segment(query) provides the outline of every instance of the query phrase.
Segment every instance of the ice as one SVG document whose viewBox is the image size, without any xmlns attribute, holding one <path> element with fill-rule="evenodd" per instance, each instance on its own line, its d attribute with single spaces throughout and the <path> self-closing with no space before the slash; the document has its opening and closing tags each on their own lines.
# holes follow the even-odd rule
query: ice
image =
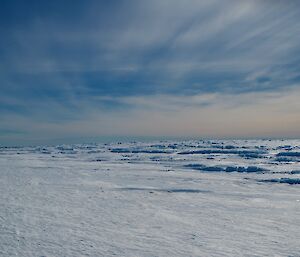
<svg viewBox="0 0 300 257">
<path fill-rule="evenodd" d="M 278 157 L 274 160 L 277 162 L 293 162 L 296 161 L 292 158 L 282 157 Z"/>
<path fill-rule="evenodd" d="M 111 150 L 112 153 L 143 153 L 158 154 L 171 153 L 171 152 L 160 150 L 155 150 L 149 149 L 151 150 L 143 149 L 134 149 L 120 148 L 116 148 Z"/>
<path fill-rule="evenodd" d="M 300 176 L 300 170 L 294 170 L 289 173 L 293 174 L 299 174 Z"/>
<path fill-rule="evenodd" d="M 88 144 L 30 147 L 0 147 L 0 256 L 41 257 L 62 256 L 66 257 L 83 256 L 256 256 L 299 256 L 300 250 L 300 165 L 299 158 L 295 154 L 300 144 L 300 140 L 191 140 L 187 141 L 171 140 L 148 142 L 121 142 L 105 144 Z M 286 158 L 290 161 L 279 161 L 278 158 Z"/>
<path fill-rule="evenodd" d="M 252 155 L 258 156 L 258 154 L 261 154 L 265 152 L 263 151 L 257 151 L 239 150 L 221 150 L 209 149 L 207 150 L 201 150 L 187 151 L 179 152 L 178 154 L 184 155 L 193 154 L 236 154 L 242 156 L 254 156 Z"/>
<path fill-rule="evenodd" d="M 300 152 L 281 152 L 276 155 L 280 157 L 282 156 L 287 157 L 285 156 L 290 157 L 300 157 Z"/>
<path fill-rule="evenodd" d="M 264 168 L 262 168 L 255 166 L 244 167 L 238 166 L 223 166 L 225 167 L 219 166 L 206 166 L 202 164 L 187 164 L 189 165 L 185 165 L 185 167 L 190 168 L 195 170 L 213 172 L 232 172 L 251 173 L 260 173 L 267 172 L 268 170 Z"/>
<path fill-rule="evenodd" d="M 300 184 L 300 178 L 280 178 L 278 179 L 271 179 L 259 180 L 259 182 L 263 182 L 276 183 L 286 183 L 291 185 L 296 184 Z"/>
</svg>

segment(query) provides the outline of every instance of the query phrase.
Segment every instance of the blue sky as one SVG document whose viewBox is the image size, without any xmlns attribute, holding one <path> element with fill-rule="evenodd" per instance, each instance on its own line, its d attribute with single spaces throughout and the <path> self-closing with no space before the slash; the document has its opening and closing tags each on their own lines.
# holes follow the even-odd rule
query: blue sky
<svg viewBox="0 0 300 257">
<path fill-rule="evenodd" d="M 58 140 L 122 136 L 231 137 L 300 137 L 300 1 L 211 0 L 117 1 L 112 0 L 100 1 L 56 1 L 38 1 L 2 0 L 0 12 L 0 144 L 47 143 Z"/>
</svg>

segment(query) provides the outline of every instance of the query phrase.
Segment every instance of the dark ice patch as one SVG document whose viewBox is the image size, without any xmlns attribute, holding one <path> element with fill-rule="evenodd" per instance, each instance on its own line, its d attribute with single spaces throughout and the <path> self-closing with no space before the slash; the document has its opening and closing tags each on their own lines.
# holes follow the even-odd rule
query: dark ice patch
<svg viewBox="0 0 300 257">
<path fill-rule="evenodd" d="M 249 173 L 254 173 L 252 172 L 257 173 L 261 173 L 269 170 L 255 166 L 249 166 L 248 168 L 247 166 L 246 172 Z"/>
<path fill-rule="evenodd" d="M 263 158 L 262 157 L 260 153 L 259 153 L 242 153 L 238 155 L 241 157 L 247 159 Z"/>
<path fill-rule="evenodd" d="M 201 164 L 189 164 L 184 166 L 184 167 L 189 168 L 195 170 L 211 172 L 224 172 L 231 173 L 229 172 L 248 173 L 263 173 L 269 171 L 267 169 L 255 166 L 241 167 L 243 166 L 226 166 L 228 167 L 220 166 L 208 166 Z"/>
<path fill-rule="evenodd" d="M 257 151 L 245 150 L 236 150 L 218 149 L 204 149 L 202 150 L 185 151 L 179 152 L 177 153 L 181 155 L 202 154 L 235 154 L 241 156 L 257 156 L 260 154 L 266 153 L 264 152 L 266 151 L 261 151 L 255 150 Z"/>
<path fill-rule="evenodd" d="M 207 167 L 203 167 L 202 169 L 203 171 L 214 172 L 224 172 L 224 168 L 223 167 L 215 166 L 209 166 Z"/>
<path fill-rule="evenodd" d="M 300 170 L 294 170 L 289 173 L 291 174 L 296 175 L 300 174 Z"/>
<path fill-rule="evenodd" d="M 174 193 L 208 193 L 211 191 L 205 190 L 195 189 L 177 188 L 166 189 L 154 188 L 149 188 L 131 187 L 127 187 L 123 188 L 119 188 L 116 190 L 127 191 L 147 191 L 151 193 L 152 192 L 157 192 Z"/>
<path fill-rule="evenodd" d="M 167 154 L 172 153 L 169 151 L 162 150 L 150 149 L 148 150 L 144 149 L 135 149 L 119 148 L 115 148 L 110 150 L 113 153 L 134 153 L 132 154 L 140 153 L 157 154 Z"/>
<path fill-rule="evenodd" d="M 279 146 L 274 149 L 279 150 L 283 150 L 281 149 L 287 150 L 291 150 L 294 148 L 290 145 L 286 145 L 282 146 Z"/>
<path fill-rule="evenodd" d="M 51 154 L 51 151 L 49 149 L 45 148 L 37 147 L 39 148 L 36 148 L 34 152 L 44 154 Z"/>
<path fill-rule="evenodd" d="M 273 183 L 283 183 L 292 185 L 296 184 L 300 184 L 300 178 L 280 178 L 276 179 L 268 179 L 258 180 L 258 182 Z"/>
<path fill-rule="evenodd" d="M 164 149 L 168 147 L 166 145 L 156 144 L 154 145 L 150 145 L 151 148 Z"/>
<path fill-rule="evenodd" d="M 300 152 L 281 152 L 276 155 L 278 157 L 300 157 Z"/>
<path fill-rule="evenodd" d="M 188 164 L 183 167 L 190 168 L 196 170 L 201 170 L 205 167 L 207 167 L 205 165 L 201 164 Z"/>
<path fill-rule="evenodd" d="M 98 158 L 91 160 L 93 162 L 101 162 L 108 161 L 106 159 Z"/>
<path fill-rule="evenodd" d="M 163 149 L 176 149 L 178 146 L 178 144 L 168 144 L 166 145 L 157 144 L 149 146 L 152 148 Z"/>
<path fill-rule="evenodd" d="M 109 150 L 113 153 L 131 153 L 131 151 L 129 149 L 125 148 L 113 148 L 115 149 L 111 149 Z"/>
<path fill-rule="evenodd" d="M 229 149 L 227 150 L 232 149 L 240 148 L 232 145 L 210 145 L 212 146 L 208 146 L 215 149 Z"/>
<path fill-rule="evenodd" d="M 293 162 L 296 160 L 294 158 L 288 157 L 276 157 L 275 160 L 277 162 Z"/>
<path fill-rule="evenodd" d="M 235 166 L 229 166 L 231 167 L 226 167 L 226 171 L 228 172 L 232 172 L 247 173 L 263 173 L 268 171 L 268 169 L 263 168 L 255 166 L 251 166 L 245 167 L 239 166 L 233 167 Z"/>
</svg>

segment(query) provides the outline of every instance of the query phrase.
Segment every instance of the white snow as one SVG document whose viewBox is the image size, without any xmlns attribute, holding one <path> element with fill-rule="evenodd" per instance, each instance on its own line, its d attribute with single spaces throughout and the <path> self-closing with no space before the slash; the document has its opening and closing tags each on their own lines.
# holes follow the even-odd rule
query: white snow
<svg viewBox="0 0 300 257">
<path fill-rule="evenodd" d="M 8 148 L 0 147 L 0 256 L 40 257 L 111 256 L 272 256 L 300 256 L 300 185 L 296 183 L 300 178 L 300 157 L 296 154 L 277 154 L 284 152 L 300 152 L 300 140 L 294 140 L 230 140 L 226 141 L 216 140 L 214 141 L 172 141 L 147 143 L 95 144 Z M 276 159 L 281 156 L 288 157 L 287 161 Z M 295 184 L 284 183 L 292 180 Z"/>
</svg>

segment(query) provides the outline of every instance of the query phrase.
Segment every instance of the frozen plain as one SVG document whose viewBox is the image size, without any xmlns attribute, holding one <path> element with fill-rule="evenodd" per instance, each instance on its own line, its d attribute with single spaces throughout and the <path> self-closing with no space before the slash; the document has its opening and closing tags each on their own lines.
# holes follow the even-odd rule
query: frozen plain
<svg viewBox="0 0 300 257">
<path fill-rule="evenodd" d="M 128 143 L 67 145 L 59 146 L 0 148 L 0 256 L 43 257 L 110 256 L 266 256 L 300 256 L 300 140 L 294 140 L 199 140 L 197 141 L 160 141 L 148 143 L 132 142 Z"/>
</svg>

